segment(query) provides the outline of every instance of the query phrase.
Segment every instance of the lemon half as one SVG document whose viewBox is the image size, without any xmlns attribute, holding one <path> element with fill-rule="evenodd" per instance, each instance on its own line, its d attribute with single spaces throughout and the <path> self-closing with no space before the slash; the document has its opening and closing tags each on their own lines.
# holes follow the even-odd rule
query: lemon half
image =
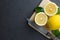
<svg viewBox="0 0 60 40">
<path fill-rule="evenodd" d="M 56 14 L 58 10 L 58 6 L 54 3 L 53 2 L 49 2 L 49 3 L 45 5 L 44 9 L 45 13 L 49 16 L 52 16 Z"/>
<path fill-rule="evenodd" d="M 36 14 L 35 19 L 35 23 L 40 26 L 44 26 L 47 22 L 48 19 L 47 14 L 46 16 L 44 12 L 40 12 Z"/>
</svg>

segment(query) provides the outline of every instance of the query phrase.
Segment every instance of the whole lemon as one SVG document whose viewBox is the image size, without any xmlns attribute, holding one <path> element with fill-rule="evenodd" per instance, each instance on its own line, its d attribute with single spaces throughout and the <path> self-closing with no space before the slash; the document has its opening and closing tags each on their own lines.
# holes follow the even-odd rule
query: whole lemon
<svg viewBox="0 0 60 40">
<path fill-rule="evenodd" d="M 47 26 L 50 30 L 55 30 L 60 28 L 60 15 L 56 15 L 52 16 L 48 19 Z"/>
</svg>

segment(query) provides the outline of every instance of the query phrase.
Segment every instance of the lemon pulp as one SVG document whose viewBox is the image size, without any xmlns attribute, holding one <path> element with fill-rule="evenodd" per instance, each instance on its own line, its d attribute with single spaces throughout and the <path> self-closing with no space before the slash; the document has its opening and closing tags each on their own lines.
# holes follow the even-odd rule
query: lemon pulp
<svg viewBox="0 0 60 40">
<path fill-rule="evenodd" d="M 44 8 L 45 13 L 49 16 L 52 16 L 56 14 L 58 10 L 58 7 L 55 3 L 51 2 L 47 4 L 46 5 Z"/>
<path fill-rule="evenodd" d="M 47 22 L 47 16 L 44 14 L 46 13 L 40 12 L 36 14 L 35 19 L 35 23 L 40 26 L 42 26 L 46 24 Z"/>
</svg>

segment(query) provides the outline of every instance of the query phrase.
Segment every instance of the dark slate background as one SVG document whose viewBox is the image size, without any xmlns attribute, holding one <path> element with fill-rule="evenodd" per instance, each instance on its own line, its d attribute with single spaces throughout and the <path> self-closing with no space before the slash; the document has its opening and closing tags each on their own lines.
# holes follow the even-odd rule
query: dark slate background
<svg viewBox="0 0 60 40">
<path fill-rule="evenodd" d="M 39 3 L 40 2 L 42 1 L 40 0 L 0 0 L 0 40 L 49 40 L 43 36 L 38 32 L 33 29 L 27 25 L 26 17 L 27 18 L 29 18 L 32 14 L 34 9 Z M 56 3 L 60 6 L 60 3 L 59 5 L 60 1 L 60 0 L 51 0 Z"/>
</svg>

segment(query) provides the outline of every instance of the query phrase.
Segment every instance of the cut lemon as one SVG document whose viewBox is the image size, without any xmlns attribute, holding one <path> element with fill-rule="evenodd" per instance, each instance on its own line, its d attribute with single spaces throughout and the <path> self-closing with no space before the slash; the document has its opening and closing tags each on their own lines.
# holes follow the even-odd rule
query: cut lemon
<svg viewBox="0 0 60 40">
<path fill-rule="evenodd" d="M 45 13 L 49 16 L 52 16 L 56 14 L 58 10 L 58 7 L 55 3 L 51 2 L 47 4 L 46 5 L 44 8 Z"/>
<path fill-rule="evenodd" d="M 44 26 L 47 22 L 48 18 L 45 14 L 44 12 L 40 12 L 36 14 L 35 19 L 35 23 L 40 26 Z"/>
</svg>

